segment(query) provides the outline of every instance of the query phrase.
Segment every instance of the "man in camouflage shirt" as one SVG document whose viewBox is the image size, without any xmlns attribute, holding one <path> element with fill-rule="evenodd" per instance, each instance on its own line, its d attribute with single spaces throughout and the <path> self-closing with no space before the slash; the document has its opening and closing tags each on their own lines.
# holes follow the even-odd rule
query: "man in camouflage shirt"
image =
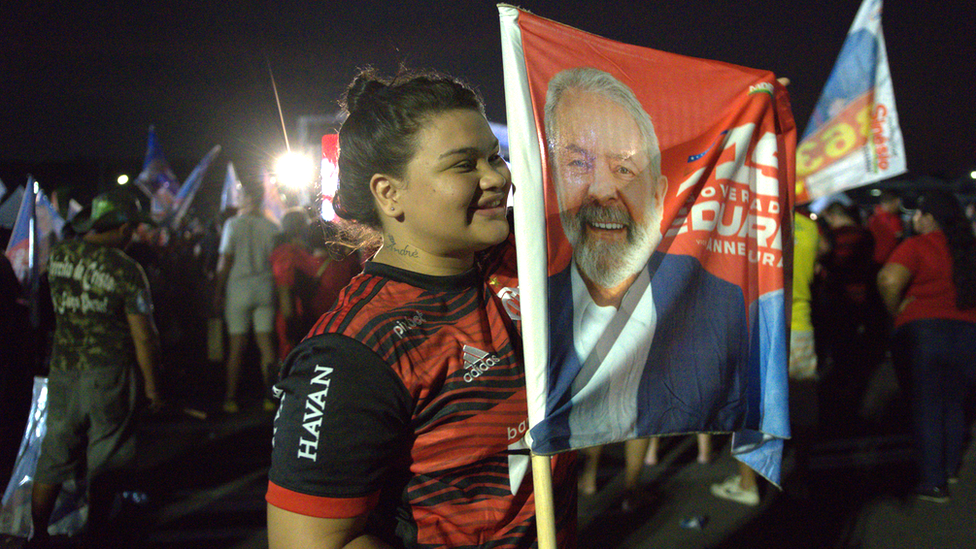
<svg viewBox="0 0 976 549">
<path fill-rule="evenodd" d="M 122 190 L 96 196 L 89 220 L 74 224 L 81 238 L 61 242 L 50 253 L 48 272 L 56 322 L 48 385 L 47 431 L 39 457 L 32 496 L 33 545 L 42 545 L 47 537 L 47 528 L 61 484 L 85 471 L 89 488 L 89 535 L 100 542 L 105 537 L 104 525 L 114 493 L 109 480 L 135 456 L 134 430 L 140 386 L 153 410 L 161 406 L 155 375 L 159 350 L 158 335 L 153 319 L 149 285 L 141 266 L 122 252 L 142 218 L 137 200 Z"/>
</svg>

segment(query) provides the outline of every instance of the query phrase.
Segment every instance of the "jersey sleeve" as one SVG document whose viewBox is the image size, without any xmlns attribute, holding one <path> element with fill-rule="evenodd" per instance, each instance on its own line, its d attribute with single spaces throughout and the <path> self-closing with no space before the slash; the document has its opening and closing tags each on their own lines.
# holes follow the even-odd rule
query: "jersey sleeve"
<svg viewBox="0 0 976 549">
<path fill-rule="evenodd" d="M 397 375 L 379 356 L 358 341 L 335 334 L 325 334 L 304 340 L 289 356 L 276 389 L 282 398 L 274 424 L 273 447 L 267 501 L 277 507 L 304 515 L 325 518 L 348 518 L 365 514 L 377 505 L 380 492 L 399 468 L 407 466 L 412 439 L 410 395 Z"/>
</svg>

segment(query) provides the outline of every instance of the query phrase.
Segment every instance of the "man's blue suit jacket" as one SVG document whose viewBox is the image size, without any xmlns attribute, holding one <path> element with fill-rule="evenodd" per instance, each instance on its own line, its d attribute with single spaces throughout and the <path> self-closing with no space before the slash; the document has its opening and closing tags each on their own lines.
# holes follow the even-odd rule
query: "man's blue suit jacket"
<svg viewBox="0 0 976 549">
<path fill-rule="evenodd" d="M 743 293 L 739 286 L 721 279 L 706 271 L 695 257 L 655 252 L 647 265 L 657 319 L 655 332 L 638 390 L 637 436 L 699 432 L 731 432 L 742 428 L 746 422 L 749 342 Z M 549 278 L 550 343 L 549 390 L 547 397 L 547 418 L 532 430 L 536 451 L 546 454 L 568 449 L 570 432 L 569 417 L 572 406 L 571 385 L 582 366 L 573 346 L 573 310 L 570 267 Z"/>
</svg>

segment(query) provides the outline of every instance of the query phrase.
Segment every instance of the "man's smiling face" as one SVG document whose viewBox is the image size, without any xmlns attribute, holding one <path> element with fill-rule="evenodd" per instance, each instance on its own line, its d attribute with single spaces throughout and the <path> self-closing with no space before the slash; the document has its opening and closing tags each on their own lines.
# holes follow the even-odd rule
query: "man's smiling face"
<svg viewBox="0 0 976 549">
<path fill-rule="evenodd" d="M 581 272 L 592 281 L 606 288 L 615 286 L 635 273 L 643 266 L 660 240 L 660 221 L 662 201 L 666 184 L 663 179 L 653 181 L 649 151 L 637 123 L 621 105 L 599 93 L 566 90 L 555 111 L 556 136 L 551 136 L 552 166 L 562 224 Z"/>
</svg>

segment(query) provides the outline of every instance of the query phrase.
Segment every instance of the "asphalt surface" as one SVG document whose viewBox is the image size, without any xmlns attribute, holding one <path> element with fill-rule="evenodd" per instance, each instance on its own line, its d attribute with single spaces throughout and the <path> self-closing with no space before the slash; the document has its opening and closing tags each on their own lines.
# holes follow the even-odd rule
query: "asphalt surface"
<svg viewBox="0 0 976 549">
<path fill-rule="evenodd" d="M 728 454 L 727 436 L 717 435 L 713 441 L 714 459 L 710 464 L 697 464 L 695 437 L 673 437 L 662 440 L 659 465 L 644 469 L 642 484 L 651 495 L 649 504 L 630 513 L 621 511 L 623 457 L 621 445 L 608 447 L 602 460 L 597 495 L 580 498 L 578 547 L 583 548 L 930 548 L 976 548 L 976 445 L 969 444 L 958 484 L 950 485 L 951 500 L 947 505 L 920 501 L 911 496 L 914 467 L 905 417 L 894 399 L 871 421 L 852 420 L 851 428 L 830 436 L 820 433 L 788 443 L 783 469 L 782 489 L 762 484 L 760 505 L 753 507 L 714 498 L 708 488 L 736 471 L 735 463 Z M 125 530 L 129 547 L 238 549 L 267 547 L 264 498 L 269 460 L 272 413 L 262 410 L 259 397 L 243 402 L 243 411 L 233 415 L 222 414 L 217 403 L 207 403 L 202 391 L 187 391 L 165 415 L 148 418 L 143 427 L 137 473 L 133 478 L 129 497 L 120 501 L 120 527 Z M 5 535 L 0 538 L 1 548 L 22 547 L 23 539 Z M 76 547 L 71 539 L 58 538 L 57 547 Z M 694 517 L 697 527 L 682 526 Z"/>
</svg>

